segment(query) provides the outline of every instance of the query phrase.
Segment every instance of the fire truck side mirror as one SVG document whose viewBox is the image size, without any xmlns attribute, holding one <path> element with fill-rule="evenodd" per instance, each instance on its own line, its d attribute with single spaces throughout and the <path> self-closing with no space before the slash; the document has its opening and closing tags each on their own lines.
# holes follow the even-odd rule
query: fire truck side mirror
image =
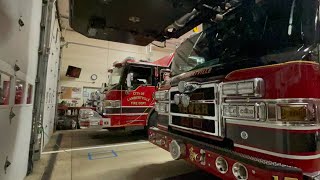
<svg viewBox="0 0 320 180">
<path fill-rule="evenodd" d="M 127 80 L 127 85 L 128 89 L 131 89 L 132 85 L 133 77 L 133 73 L 128 73 L 127 75 L 126 82 Z"/>
<path fill-rule="evenodd" d="M 107 88 L 107 83 L 102 83 L 102 85 L 100 91 L 101 92 L 103 93 Z"/>
<path fill-rule="evenodd" d="M 160 82 L 161 82 L 165 81 L 169 79 L 171 74 L 171 70 L 169 69 L 161 69 L 160 72 Z"/>
</svg>

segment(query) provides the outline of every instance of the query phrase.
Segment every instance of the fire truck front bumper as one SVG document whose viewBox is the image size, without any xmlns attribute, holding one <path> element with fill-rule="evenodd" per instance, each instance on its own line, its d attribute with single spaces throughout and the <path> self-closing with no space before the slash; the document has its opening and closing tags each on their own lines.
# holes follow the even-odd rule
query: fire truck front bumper
<svg viewBox="0 0 320 180">
<path fill-rule="evenodd" d="M 79 123 L 81 128 L 101 128 L 110 127 L 111 123 L 111 122 L 110 118 L 99 118 L 97 119 L 89 119 L 83 120 L 79 119 Z"/>
<path fill-rule="evenodd" d="M 229 149 L 215 146 L 186 137 L 155 128 L 149 128 L 149 141 L 154 144 L 170 152 L 173 159 L 183 159 L 223 179 L 260 179 L 283 180 L 318 179 L 320 178 L 319 174 L 304 174 L 301 169 L 283 164 L 266 160 L 251 156 L 247 154 L 242 154 Z"/>
</svg>

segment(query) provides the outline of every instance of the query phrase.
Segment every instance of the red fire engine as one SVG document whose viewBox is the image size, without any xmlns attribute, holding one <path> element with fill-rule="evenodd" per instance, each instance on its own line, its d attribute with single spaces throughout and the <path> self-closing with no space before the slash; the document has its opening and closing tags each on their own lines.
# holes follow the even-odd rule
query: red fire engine
<svg viewBox="0 0 320 180">
<path fill-rule="evenodd" d="M 216 15 L 222 19 L 213 19 L 211 23 L 204 25 L 204 31 L 189 38 L 176 50 L 171 69 L 173 77 L 169 80 L 164 82 L 154 96 L 157 101 L 155 108 L 158 112 L 157 127 L 149 129 L 149 141 L 170 152 L 174 159 L 184 159 L 211 173 L 224 179 L 232 179 L 245 180 L 249 179 L 278 180 L 320 179 L 320 128 L 319 124 L 320 118 L 320 80 L 319 51 L 320 29 L 319 1 L 311 0 L 298 1 L 294 0 L 264 0 L 260 1 L 231 1 L 223 8 L 219 7 L 221 12 Z"/>
<path fill-rule="evenodd" d="M 154 40 L 163 41 L 170 38 L 176 38 L 202 23 L 203 31 L 187 40 L 176 50 L 171 69 L 172 78 L 164 82 L 155 94 L 157 114 L 150 115 L 148 121 L 157 126 L 149 129 L 149 141 L 170 152 L 174 159 L 184 159 L 211 173 L 224 179 L 232 179 L 245 180 L 249 179 L 276 180 L 320 179 L 320 112 L 319 108 L 320 102 L 320 4 L 318 0 L 180 0 L 178 1 L 142 1 L 134 7 L 135 3 L 125 6 L 120 3 L 108 3 L 108 8 L 123 8 L 123 16 L 114 15 L 101 4 L 91 6 L 107 14 L 113 20 L 106 23 L 106 14 L 91 14 L 95 11 L 81 10 L 84 1 L 73 3 L 74 8 L 78 7 L 79 11 L 73 11 L 70 24 L 73 28 L 90 37 L 144 45 Z M 131 17 L 137 8 L 146 10 L 139 14 L 140 23 L 125 22 L 122 17 Z M 84 23 L 79 23 L 77 12 L 83 17 L 88 17 Z M 88 27 L 101 33 L 88 34 Z M 130 38 L 119 38 L 119 32 Z"/>
<path fill-rule="evenodd" d="M 105 128 L 115 128 L 138 127 L 145 127 L 149 124 L 146 121 L 151 114 L 155 102 L 153 98 L 153 95 L 156 89 L 157 84 L 162 80 L 163 71 L 169 67 L 173 58 L 173 54 L 171 54 L 153 62 L 141 61 L 136 61 L 131 58 L 127 58 L 122 62 L 118 63 L 114 63 L 114 67 L 109 72 L 109 82 L 104 93 L 105 98 L 97 109 L 97 110 L 102 116 L 102 120 L 99 124 Z"/>
</svg>

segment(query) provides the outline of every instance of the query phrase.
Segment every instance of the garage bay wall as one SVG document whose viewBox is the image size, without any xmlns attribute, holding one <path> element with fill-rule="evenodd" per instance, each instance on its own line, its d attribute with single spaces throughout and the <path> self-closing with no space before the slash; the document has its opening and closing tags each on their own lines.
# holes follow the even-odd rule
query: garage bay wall
<svg viewBox="0 0 320 180">
<path fill-rule="evenodd" d="M 133 57 L 137 60 L 148 60 L 152 61 L 156 60 L 173 52 L 175 49 L 163 49 L 152 46 L 150 50 L 150 46 L 145 47 L 113 42 L 99 40 L 93 39 L 88 38 L 76 32 L 67 30 L 68 31 L 63 31 L 63 35 L 67 44 L 64 47 L 62 53 L 62 64 L 60 72 L 60 86 L 73 87 L 83 88 L 84 87 L 101 87 L 102 83 L 106 83 L 108 78 L 107 77 L 107 70 L 112 67 L 113 63 L 116 61 L 121 61 L 128 57 Z M 70 78 L 65 76 L 67 69 L 69 65 L 78 67 L 82 69 L 81 73 L 79 78 Z M 93 81 L 90 78 L 92 74 L 96 74 L 98 76 L 97 80 Z M 84 103 L 82 97 L 78 102 L 77 106 L 81 106 Z M 67 101 L 71 102 L 71 99 L 67 99 Z"/>
<path fill-rule="evenodd" d="M 37 73 L 38 57 L 40 34 L 40 26 L 42 10 L 42 0 L 0 0 L 0 76 L 0 93 L 1 97 L 0 102 L 0 162 L 1 166 L 0 171 L 0 180 L 23 180 L 27 172 L 31 130 L 33 105 L 35 85 Z M 56 62 L 59 57 L 56 52 L 59 47 L 56 43 L 56 38 L 60 39 L 56 34 L 52 34 L 54 41 L 50 53 L 49 63 L 52 68 L 49 68 L 48 71 L 56 72 L 56 80 L 58 75 L 56 70 L 59 66 Z M 46 133 L 51 133 L 50 120 L 53 124 L 54 107 L 50 106 L 44 113 L 43 120 L 44 124 L 47 128 Z M 52 99 L 50 105 L 55 103 L 55 89 L 54 88 L 57 84 L 53 76 L 46 86 L 50 88 Z M 5 171 L 4 167 L 6 161 L 11 163 Z M 53 23 L 52 28 L 57 27 L 57 23 Z M 9 93 L 4 93 L 6 88 Z M 55 18 L 54 12 L 52 17 Z"/>
</svg>

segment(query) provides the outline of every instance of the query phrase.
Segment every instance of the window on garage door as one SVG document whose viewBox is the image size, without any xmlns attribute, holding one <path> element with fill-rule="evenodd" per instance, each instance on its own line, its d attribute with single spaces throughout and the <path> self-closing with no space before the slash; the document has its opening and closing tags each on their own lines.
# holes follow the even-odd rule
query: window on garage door
<svg viewBox="0 0 320 180">
<path fill-rule="evenodd" d="M 24 97 L 25 86 L 25 82 L 21 80 L 17 79 L 16 82 L 16 87 L 15 85 L 16 90 L 15 99 L 15 104 L 22 104 L 24 103 L 24 99 L 25 95 Z"/>
<path fill-rule="evenodd" d="M 10 89 L 11 77 L 8 75 L 0 72 L 0 105 L 9 105 L 10 97 Z"/>
</svg>

